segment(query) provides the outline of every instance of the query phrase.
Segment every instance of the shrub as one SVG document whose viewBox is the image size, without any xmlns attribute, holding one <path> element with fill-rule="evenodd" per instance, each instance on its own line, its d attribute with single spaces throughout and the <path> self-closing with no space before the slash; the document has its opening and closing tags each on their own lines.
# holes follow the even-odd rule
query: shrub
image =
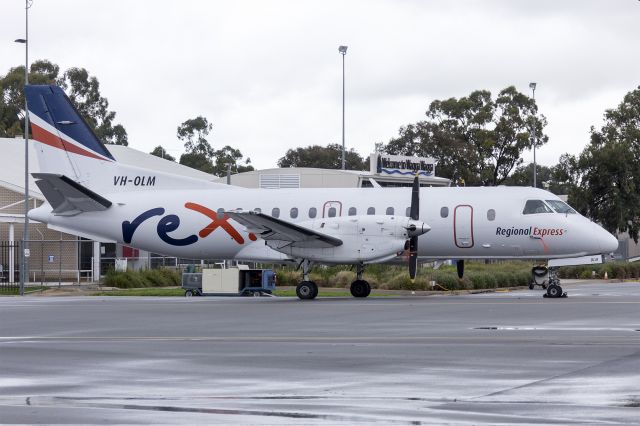
<svg viewBox="0 0 640 426">
<path fill-rule="evenodd" d="M 180 284 L 181 278 L 179 272 L 165 268 L 160 269 L 137 271 L 129 271 L 123 272 L 112 270 L 107 271 L 104 280 L 104 285 L 120 288 L 135 288 L 154 287 L 175 286 Z"/>
</svg>

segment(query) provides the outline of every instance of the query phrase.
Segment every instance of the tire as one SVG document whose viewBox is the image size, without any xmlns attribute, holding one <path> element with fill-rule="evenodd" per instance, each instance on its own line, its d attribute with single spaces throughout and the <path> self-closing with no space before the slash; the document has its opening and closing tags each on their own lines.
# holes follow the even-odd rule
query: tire
<svg viewBox="0 0 640 426">
<path fill-rule="evenodd" d="M 364 297 L 368 297 L 369 296 L 371 292 L 371 288 L 370 284 L 366 281 L 364 281 L 366 284 L 366 293 Z"/>
<path fill-rule="evenodd" d="M 318 293 L 317 285 L 313 282 L 309 281 L 303 281 L 297 285 L 296 290 L 296 294 L 300 300 L 314 300 Z"/>
<path fill-rule="evenodd" d="M 185 293 L 185 297 L 192 297 L 194 295 L 192 291 L 193 290 L 186 290 Z"/>
<path fill-rule="evenodd" d="M 532 290 L 534 289 L 535 285 L 532 280 L 529 284 L 529 289 Z"/>
<path fill-rule="evenodd" d="M 367 288 L 370 293 L 370 287 L 368 283 L 366 281 L 362 280 L 357 280 L 352 283 L 350 287 L 350 291 L 353 297 L 360 298 L 366 297 L 368 295 Z"/>
<path fill-rule="evenodd" d="M 547 287 L 547 295 L 554 298 L 561 297 L 562 295 L 562 288 L 557 285 L 553 284 Z"/>
</svg>

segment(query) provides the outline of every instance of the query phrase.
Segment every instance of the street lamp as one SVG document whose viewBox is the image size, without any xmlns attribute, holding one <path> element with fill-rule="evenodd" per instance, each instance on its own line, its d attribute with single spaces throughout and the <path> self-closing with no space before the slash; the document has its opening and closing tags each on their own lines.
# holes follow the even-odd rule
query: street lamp
<svg viewBox="0 0 640 426">
<path fill-rule="evenodd" d="M 29 218 L 28 218 L 29 204 L 29 147 L 28 143 L 29 139 L 29 121 L 27 100 L 25 94 L 25 124 L 24 128 L 25 148 L 25 170 L 24 174 L 25 184 L 24 213 L 23 245 L 22 249 L 21 258 L 20 289 L 20 296 L 24 295 L 25 281 L 28 281 L 28 263 L 29 251 L 28 247 L 29 233 Z M 32 4 L 33 0 L 25 0 L 25 39 L 16 39 L 15 42 L 25 44 L 25 86 L 28 85 L 28 70 L 29 66 L 28 53 L 28 11 Z"/>
<path fill-rule="evenodd" d="M 537 175 L 536 152 L 536 145 L 535 124 L 535 120 L 532 124 L 532 134 L 533 156 L 533 187 L 537 187 Z M 529 82 L 529 87 L 532 91 L 532 98 L 535 104 L 535 91 L 537 83 L 533 82 Z"/>
<path fill-rule="evenodd" d="M 342 56 L 342 153 L 341 166 L 342 170 L 345 170 L 345 56 L 347 52 L 348 46 L 341 45 L 339 48 L 339 52 Z"/>
</svg>

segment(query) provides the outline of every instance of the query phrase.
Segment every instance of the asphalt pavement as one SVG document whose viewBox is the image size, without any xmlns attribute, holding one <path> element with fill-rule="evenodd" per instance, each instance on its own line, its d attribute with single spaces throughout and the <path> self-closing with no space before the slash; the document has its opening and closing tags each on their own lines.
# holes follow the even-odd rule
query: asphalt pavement
<svg viewBox="0 0 640 426">
<path fill-rule="evenodd" d="M 250 424 L 631 424 L 640 423 L 640 283 L 597 283 L 564 286 L 570 297 L 563 299 L 542 299 L 543 290 L 421 297 L 329 298 L 305 301 L 289 298 L 11 297 L 0 297 L 0 423 L 129 424 L 167 423 Z"/>
</svg>

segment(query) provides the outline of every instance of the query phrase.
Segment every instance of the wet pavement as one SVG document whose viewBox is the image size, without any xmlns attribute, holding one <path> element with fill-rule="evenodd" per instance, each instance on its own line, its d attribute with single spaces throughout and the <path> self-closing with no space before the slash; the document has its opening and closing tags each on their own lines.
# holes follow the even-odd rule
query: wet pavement
<svg viewBox="0 0 640 426">
<path fill-rule="evenodd" d="M 489 293 L 475 295 L 355 299 L 331 298 L 303 302 L 293 298 L 260 298 L 0 297 L 0 423 L 131 424 L 161 423 L 252 424 L 637 424 L 640 420 L 640 283 L 600 283 L 563 286 L 570 296 L 565 299 L 544 299 L 542 290 Z"/>
</svg>

